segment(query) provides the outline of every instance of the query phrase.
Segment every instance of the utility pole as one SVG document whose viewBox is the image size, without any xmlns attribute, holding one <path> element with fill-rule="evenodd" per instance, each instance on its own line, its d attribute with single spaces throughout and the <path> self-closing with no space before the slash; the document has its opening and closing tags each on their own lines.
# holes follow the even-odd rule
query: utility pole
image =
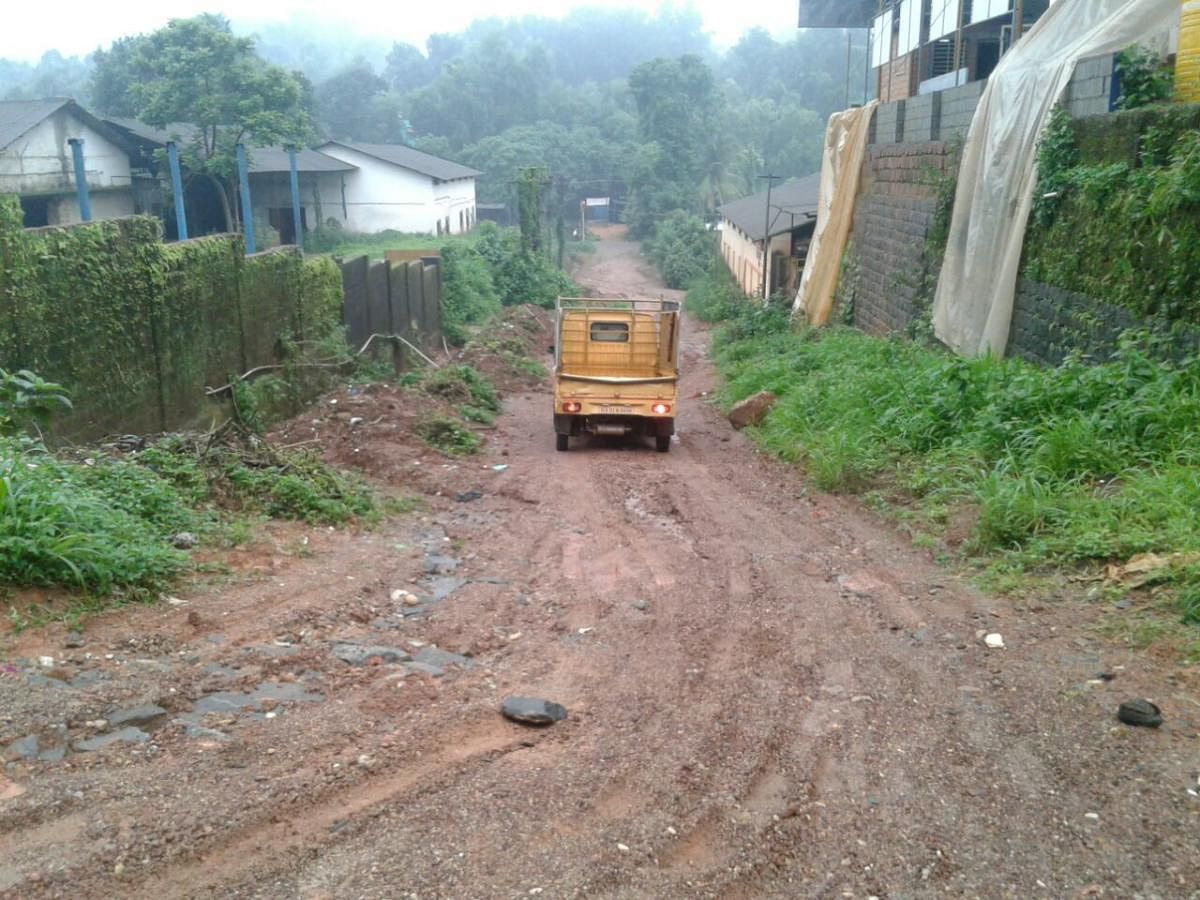
<svg viewBox="0 0 1200 900">
<path fill-rule="evenodd" d="M 965 17 L 966 7 L 965 0 L 956 0 L 958 7 L 957 19 L 954 48 L 954 64 L 955 86 L 960 85 L 959 77 L 959 73 L 962 66 L 963 48 L 963 30 L 965 22 Z"/>
<path fill-rule="evenodd" d="M 564 207 L 565 177 L 557 174 L 554 178 L 556 190 L 556 230 L 558 247 L 557 258 L 557 264 L 559 268 L 563 268 L 565 252 L 565 232 Z"/>
<path fill-rule="evenodd" d="M 768 184 L 765 208 L 764 223 L 763 248 L 762 295 L 765 303 L 769 299 L 768 282 L 770 270 L 770 258 L 771 194 L 774 180 L 782 180 L 782 176 L 768 174 L 756 176 L 760 179 L 766 179 Z"/>
<path fill-rule="evenodd" d="M 1012 25 L 1012 45 L 1015 45 L 1020 38 L 1023 32 L 1024 0 L 1015 0 Z"/>
<path fill-rule="evenodd" d="M 847 28 L 846 33 L 847 45 L 845 91 L 843 109 L 849 109 L 850 84 L 851 78 L 851 48 L 852 32 Z"/>
</svg>

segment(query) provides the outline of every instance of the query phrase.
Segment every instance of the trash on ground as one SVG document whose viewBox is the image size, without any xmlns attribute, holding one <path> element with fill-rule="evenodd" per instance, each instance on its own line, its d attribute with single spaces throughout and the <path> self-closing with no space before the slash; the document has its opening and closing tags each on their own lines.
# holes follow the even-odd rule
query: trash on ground
<svg viewBox="0 0 1200 900">
<path fill-rule="evenodd" d="M 1105 576 L 1109 581 L 1122 583 L 1125 587 L 1136 588 L 1150 584 L 1169 576 L 1170 570 L 1200 562 L 1200 552 L 1178 552 L 1162 555 L 1151 552 L 1134 555 L 1123 565 L 1112 564 L 1106 567 Z"/>
</svg>

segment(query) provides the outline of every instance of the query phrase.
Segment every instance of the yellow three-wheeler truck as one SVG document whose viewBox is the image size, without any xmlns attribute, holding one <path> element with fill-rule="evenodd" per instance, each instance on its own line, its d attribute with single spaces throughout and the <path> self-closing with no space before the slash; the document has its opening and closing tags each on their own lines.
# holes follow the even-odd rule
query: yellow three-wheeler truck
<svg viewBox="0 0 1200 900">
<path fill-rule="evenodd" d="M 658 452 L 668 452 L 674 430 L 679 372 L 680 302 L 661 299 L 619 299 L 559 298 L 556 309 L 554 424 L 558 451 L 567 451 L 570 437 L 585 433 L 605 435 L 653 435 Z"/>
</svg>

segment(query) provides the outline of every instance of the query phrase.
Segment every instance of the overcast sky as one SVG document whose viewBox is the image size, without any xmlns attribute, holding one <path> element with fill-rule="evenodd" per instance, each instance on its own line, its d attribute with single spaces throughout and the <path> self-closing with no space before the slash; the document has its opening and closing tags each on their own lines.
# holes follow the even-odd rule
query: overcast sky
<svg viewBox="0 0 1200 900">
<path fill-rule="evenodd" d="M 584 6 L 654 10 L 663 4 L 657 0 L 509 0 L 501 5 L 492 0 L 448 0 L 438 3 L 427 0 L 405 0 L 389 3 L 378 0 L 255 0 L 236 4 L 228 0 L 163 0 L 153 4 L 140 0 L 59 0 L 49 6 L 18 0 L 6 0 L 0 18 L 0 58 L 36 61 L 46 50 L 57 49 L 66 56 L 85 54 L 121 36 L 152 30 L 174 17 L 187 17 L 203 12 L 219 12 L 238 24 L 287 20 L 296 14 L 375 39 L 407 42 L 422 46 L 430 33 L 459 31 L 476 18 L 528 15 L 561 16 L 568 8 Z M 719 45 L 728 45 L 752 26 L 761 26 L 775 34 L 787 34 L 797 18 L 797 0 L 694 0 L 689 4 L 699 10 L 710 33 Z"/>
</svg>

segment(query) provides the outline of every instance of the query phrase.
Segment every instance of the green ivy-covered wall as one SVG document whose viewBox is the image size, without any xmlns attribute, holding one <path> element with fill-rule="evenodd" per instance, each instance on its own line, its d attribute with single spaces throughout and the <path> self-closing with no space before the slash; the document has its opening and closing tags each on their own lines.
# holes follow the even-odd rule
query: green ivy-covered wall
<svg viewBox="0 0 1200 900">
<path fill-rule="evenodd" d="M 1054 340 L 1065 350 L 1074 344 L 1101 356 L 1111 343 L 1110 324 L 1116 320 L 1178 338 L 1182 350 L 1194 346 L 1195 329 L 1200 327 L 1200 105 L 1173 104 L 1076 120 L 1058 109 L 1045 132 L 1038 153 L 1038 179 L 1032 215 L 1025 237 L 1024 281 L 1027 297 L 1018 299 L 1018 318 L 1025 314 L 1031 334 L 1038 330 L 1038 305 L 1045 303 L 1043 286 L 1092 300 L 1092 311 L 1077 299 L 1071 305 L 1081 307 L 1066 320 L 1048 326 L 1042 340 Z"/>
<path fill-rule="evenodd" d="M 223 384 L 251 367 L 279 362 L 298 348 L 341 332 L 341 279 L 337 267 L 326 258 L 305 259 L 291 248 L 245 257 L 240 236 L 223 235 L 164 245 L 159 221 L 145 216 L 60 228 L 24 230 L 16 197 L 0 195 L 0 368 L 29 369 L 68 388 L 76 409 L 58 425 L 61 435 L 79 439 L 119 432 L 152 432 L 195 424 L 206 411 L 205 387 Z"/>
</svg>

